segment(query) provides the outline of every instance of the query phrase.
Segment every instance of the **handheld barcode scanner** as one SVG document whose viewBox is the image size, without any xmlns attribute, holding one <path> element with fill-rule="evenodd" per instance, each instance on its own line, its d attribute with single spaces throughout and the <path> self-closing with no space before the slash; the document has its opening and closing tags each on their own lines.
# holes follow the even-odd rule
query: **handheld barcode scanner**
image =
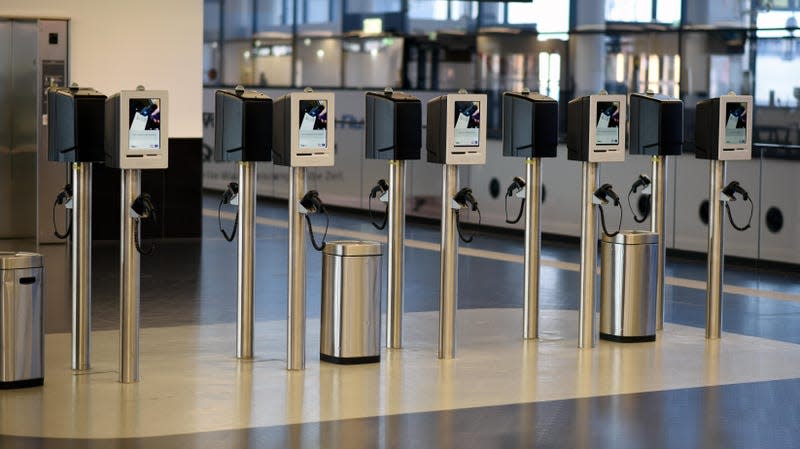
<svg viewBox="0 0 800 449">
<path fill-rule="evenodd" d="M 238 234 L 237 251 L 237 318 L 236 357 L 242 359 L 251 359 L 254 355 L 254 339 L 255 235 L 257 163 L 271 161 L 273 141 L 273 100 L 265 94 L 245 90 L 241 85 L 232 90 L 219 90 L 215 92 L 215 141 L 214 160 L 236 162 L 238 169 L 238 182 L 229 182 L 222 194 L 218 208 L 218 220 L 220 232 L 227 241 L 232 242 Z M 236 208 L 233 230 L 229 234 L 222 226 L 222 209 L 226 204 Z"/>
<path fill-rule="evenodd" d="M 121 316 L 120 342 L 122 351 L 120 358 L 119 381 L 125 383 L 137 382 L 139 378 L 139 339 L 140 255 L 153 254 L 154 245 L 144 248 L 141 243 L 141 223 L 148 220 L 156 222 L 156 207 L 149 194 L 141 192 L 141 170 L 164 169 L 168 167 L 168 135 L 169 111 L 168 92 L 161 90 L 147 90 L 139 85 L 136 90 L 121 91 L 108 98 L 105 103 L 105 160 L 107 166 L 121 170 L 121 208 L 120 212 L 121 234 L 120 268 L 121 274 L 120 290 Z"/>
<path fill-rule="evenodd" d="M 319 194 L 316 190 L 306 191 L 306 167 L 334 166 L 335 130 L 335 107 L 334 94 L 329 92 L 319 92 L 307 87 L 303 92 L 291 92 L 275 100 L 273 114 L 273 140 L 272 159 L 275 164 L 290 167 L 288 209 L 289 220 L 288 233 L 288 281 L 287 370 L 303 370 L 305 366 L 305 322 L 306 316 L 305 267 L 306 263 L 303 218 L 307 223 L 313 247 L 318 250 L 324 249 L 329 217 Z M 310 215 L 322 212 L 326 218 L 326 226 L 320 243 L 314 236 Z"/>
<path fill-rule="evenodd" d="M 71 364 L 73 370 L 87 370 L 91 368 L 91 278 L 92 174 L 93 164 L 104 162 L 105 102 L 107 96 L 89 87 L 79 87 L 76 83 L 67 88 L 51 87 L 47 90 L 47 140 L 49 161 L 67 163 L 70 169 L 70 180 L 56 196 L 53 206 L 53 217 L 54 235 L 59 239 L 70 238 L 71 266 L 72 333 L 71 346 L 72 353 Z M 59 206 L 64 206 L 67 224 L 63 233 L 58 230 L 56 211 Z"/>
<path fill-rule="evenodd" d="M 539 216 L 542 195 L 541 167 L 543 158 L 553 158 L 557 156 L 558 133 L 558 102 L 554 99 L 526 89 L 519 92 L 504 92 L 502 98 L 503 111 L 502 122 L 502 139 L 503 156 L 525 158 L 525 179 L 515 176 L 506 191 L 504 202 L 506 222 L 510 224 L 518 223 L 525 215 L 524 281 L 523 300 L 523 339 L 538 339 L 539 306 L 540 223 Z M 521 199 L 518 212 L 513 219 L 508 216 L 509 200 L 513 197 Z"/>
<path fill-rule="evenodd" d="M 697 107 L 695 141 L 697 159 L 709 159 L 709 231 L 708 236 L 706 338 L 717 339 L 721 337 L 722 295 L 724 261 L 723 204 L 728 214 L 728 218 L 735 229 L 741 231 L 749 230 L 753 204 L 747 191 L 734 180 L 726 186 L 726 162 L 732 160 L 750 160 L 752 152 L 752 126 L 753 98 L 748 95 L 737 95 L 732 92 L 726 95 L 698 102 Z M 730 204 L 737 194 L 741 195 L 742 199 L 750 203 L 750 220 L 743 226 L 736 224 L 733 219 Z"/>
<path fill-rule="evenodd" d="M 623 95 L 609 95 L 604 90 L 598 94 L 585 96 L 573 99 L 568 103 L 567 126 L 568 160 L 582 161 L 581 211 L 581 287 L 578 344 L 579 348 L 590 348 L 595 346 L 598 333 L 595 327 L 595 294 L 597 263 L 596 259 L 597 253 L 596 221 L 594 212 L 595 198 L 613 199 L 616 195 L 608 184 L 598 188 L 597 167 L 598 163 L 624 161 L 626 137 L 625 127 L 627 122 L 627 98 Z M 602 204 L 597 204 L 604 223 Z"/>
<path fill-rule="evenodd" d="M 365 158 L 388 160 L 389 180 L 381 179 L 370 189 L 368 196 L 368 209 L 372 225 L 380 230 L 387 228 L 388 237 L 387 254 L 388 252 L 386 325 L 386 347 L 396 349 L 402 348 L 402 330 L 404 262 L 405 214 L 405 166 L 407 160 L 419 160 L 422 143 L 422 103 L 417 97 L 401 92 L 396 92 L 391 88 L 387 88 L 380 92 L 367 92 L 365 96 Z M 373 218 L 372 203 L 374 199 L 385 203 L 384 219 L 379 223 Z"/>
<path fill-rule="evenodd" d="M 462 89 L 456 94 L 446 94 L 430 100 L 427 105 L 427 120 L 426 149 L 428 162 L 442 164 L 441 246 L 440 265 L 441 270 L 440 287 L 440 332 L 438 358 L 443 359 L 450 359 L 455 357 L 455 315 L 457 307 L 458 238 L 467 243 L 473 240 L 474 234 L 466 238 L 461 230 L 460 213 L 462 209 L 476 212 L 480 221 L 480 211 L 470 188 L 459 188 L 459 165 L 484 165 L 486 158 L 486 134 L 485 115 L 487 111 L 487 96 L 482 94 L 470 94 Z"/>
</svg>

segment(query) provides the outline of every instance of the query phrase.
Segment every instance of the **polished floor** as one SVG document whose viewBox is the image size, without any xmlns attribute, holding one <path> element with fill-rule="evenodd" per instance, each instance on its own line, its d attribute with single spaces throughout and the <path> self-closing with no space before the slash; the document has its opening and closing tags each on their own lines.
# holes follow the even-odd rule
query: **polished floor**
<svg viewBox="0 0 800 449">
<path fill-rule="evenodd" d="M 438 307 L 438 228 L 412 223 L 408 228 L 406 311 L 403 350 L 384 351 L 380 365 L 340 366 L 318 362 L 320 255 L 309 248 L 307 369 L 301 373 L 285 371 L 286 251 L 285 209 L 273 203 L 260 204 L 257 249 L 256 360 L 240 362 L 233 357 L 235 330 L 235 245 L 218 237 L 215 198 L 209 197 L 203 241 L 159 242 L 157 255 L 142 260 L 141 383 L 124 385 L 117 381 L 117 253 L 115 245 L 100 242 L 95 245 L 93 370 L 75 374 L 69 368 L 69 333 L 47 335 L 46 384 L 41 388 L 0 392 L 0 448 L 103 448 L 238 447 L 359 448 L 649 447 L 800 448 L 800 287 L 797 274 L 733 266 L 727 267 L 723 339 L 714 342 L 704 339 L 704 265 L 694 260 L 669 259 L 666 324 L 656 343 L 623 344 L 601 341 L 591 350 L 577 350 L 578 250 L 573 245 L 549 243 L 543 248 L 542 331 L 540 341 L 521 341 L 521 237 L 483 233 L 474 244 L 461 246 L 457 359 L 443 362 L 436 358 Z M 341 213 L 332 218 L 331 238 L 382 238 L 362 217 Z"/>
</svg>

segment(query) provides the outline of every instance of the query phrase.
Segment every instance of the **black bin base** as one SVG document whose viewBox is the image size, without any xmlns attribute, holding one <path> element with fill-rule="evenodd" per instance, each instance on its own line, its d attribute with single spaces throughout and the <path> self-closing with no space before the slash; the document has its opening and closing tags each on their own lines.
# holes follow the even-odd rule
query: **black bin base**
<svg viewBox="0 0 800 449">
<path fill-rule="evenodd" d="M 604 340 L 623 343 L 652 342 L 656 340 L 656 335 L 636 336 L 619 336 L 600 332 L 599 337 Z"/>
<path fill-rule="evenodd" d="M 326 354 L 320 353 L 320 360 L 326 362 L 344 365 L 365 364 L 372 363 L 376 363 L 380 362 L 380 355 L 373 356 L 357 357 L 339 357 L 331 356 Z"/>
<path fill-rule="evenodd" d="M 41 386 L 43 385 L 43 378 L 35 378 L 33 379 L 29 379 L 14 381 L 0 382 L 0 390 L 26 388 Z"/>
</svg>

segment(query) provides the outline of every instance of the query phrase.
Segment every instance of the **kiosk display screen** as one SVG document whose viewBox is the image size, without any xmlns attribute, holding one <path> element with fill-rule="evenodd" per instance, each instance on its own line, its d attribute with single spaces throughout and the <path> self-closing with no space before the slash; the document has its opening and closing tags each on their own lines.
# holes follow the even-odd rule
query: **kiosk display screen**
<svg viewBox="0 0 800 449">
<path fill-rule="evenodd" d="M 328 124 L 327 107 L 327 100 L 299 100 L 300 115 L 299 120 L 299 148 L 327 148 L 327 128 Z"/>
<path fill-rule="evenodd" d="M 160 149 L 160 130 L 161 126 L 160 115 L 160 99 L 135 98 L 129 100 L 129 149 L 146 150 L 156 150 Z"/>
<path fill-rule="evenodd" d="M 745 144 L 747 139 L 746 130 L 747 118 L 746 114 L 747 108 L 747 103 L 726 103 L 725 109 L 726 113 L 725 140 L 725 144 Z"/>
<path fill-rule="evenodd" d="M 615 145 L 619 144 L 619 138 L 620 122 L 619 112 L 620 107 L 619 102 L 597 101 L 596 128 L 595 145 Z"/>
<path fill-rule="evenodd" d="M 474 101 L 455 101 L 455 108 L 454 131 L 454 146 L 460 147 L 471 146 L 476 147 L 480 145 L 480 102 Z"/>
</svg>

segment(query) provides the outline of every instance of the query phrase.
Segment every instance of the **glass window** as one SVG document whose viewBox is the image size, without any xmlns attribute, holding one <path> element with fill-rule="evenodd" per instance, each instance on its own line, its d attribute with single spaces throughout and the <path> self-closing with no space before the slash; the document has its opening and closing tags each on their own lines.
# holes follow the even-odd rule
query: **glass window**
<svg viewBox="0 0 800 449">
<path fill-rule="evenodd" d="M 637 0 L 606 0 L 606 20 L 616 22 L 651 22 L 652 16 L 652 2 L 648 0 L 647 1 Z"/>
<path fill-rule="evenodd" d="M 362 13 L 373 14 L 396 12 L 401 12 L 401 0 L 348 0 L 346 5 L 347 13 L 364 14 Z"/>
<path fill-rule="evenodd" d="M 224 39 L 229 39 L 246 38 L 251 36 L 253 32 L 252 27 L 253 0 L 225 0 L 224 20 Z"/>
<path fill-rule="evenodd" d="M 204 41 L 206 42 L 219 40 L 221 38 L 220 33 L 220 17 L 221 9 L 220 0 L 204 0 Z"/>
<path fill-rule="evenodd" d="M 657 21 L 661 23 L 665 23 L 678 24 L 681 20 L 681 0 L 657 0 L 656 17 Z"/>
<path fill-rule="evenodd" d="M 476 19 L 477 17 L 477 5 L 473 2 L 452 0 L 450 3 L 450 20 L 459 21 L 463 20 Z"/>
<path fill-rule="evenodd" d="M 257 13 L 256 31 L 264 31 L 274 27 L 280 27 L 291 26 L 293 21 L 293 16 L 294 0 L 256 0 L 256 15 Z"/>
<path fill-rule="evenodd" d="M 479 6 L 481 18 L 481 26 L 486 26 L 488 27 L 500 25 L 504 23 L 505 13 L 505 3 L 480 3 Z"/>
<path fill-rule="evenodd" d="M 568 31 L 569 25 L 569 0 L 552 1 L 540 0 L 536 0 L 531 3 L 508 3 L 508 24 L 524 24 L 535 23 L 538 32 L 543 33 L 555 33 Z"/>
<path fill-rule="evenodd" d="M 412 19 L 423 19 L 444 20 L 448 19 L 448 0 L 409 0 L 409 6 L 408 17 Z"/>
<path fill-rule="evenodd" d="M 305 23 L 325 23 L 331 21 L 330 12 L 331 7 L 330 0 L 305 0 L 307 7 L 306 18 Z"/>
</svg>

